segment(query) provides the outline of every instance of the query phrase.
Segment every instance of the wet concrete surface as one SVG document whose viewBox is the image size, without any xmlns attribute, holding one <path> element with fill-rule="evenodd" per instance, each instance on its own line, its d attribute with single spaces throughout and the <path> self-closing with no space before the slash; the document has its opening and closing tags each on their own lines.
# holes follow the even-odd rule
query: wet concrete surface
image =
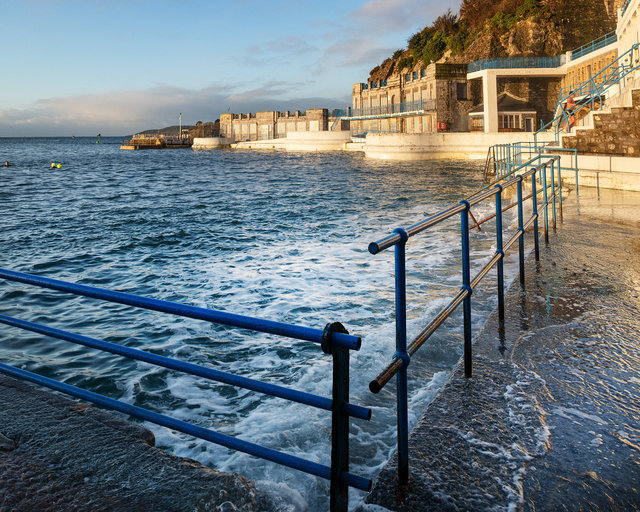
<svg viewBox="0 0 640 512">
<path fill-rule="evenodd" d="M 49 392 L 40 390 L 29 384 L 0 375 L 0 512 L 121 511 L 210 511 L 215 512 L 280 510 L 269 497 L 256 490 L 253 483 L 239 475 L 214 471 L 195 461 L 174 456 L 153 447 L 154 437 L 150 431 L 123 418 Z"/>
<path fill-rule="evenodd" d="M 467 380 L 460 365 L 426 411 L 410 436 L 410 482 L 400 486 L 395 477 L 397 462 L 395 458 L 382 470 L 365 502 L 391 510 L 412 511 L 448 510 L 597 511 L 640 511 L 640 194 L 582 189 L 578 203 L 574 195 L 565 204 L 563 221 L 550 236 L 550 245 L 542 246 L 539 264 L 530 256 L 524 289 L 516 280 L 506 296 L 506 321 L 502 327 L 494 311 L 474 341 L 473 377 Z"/>
</svg>

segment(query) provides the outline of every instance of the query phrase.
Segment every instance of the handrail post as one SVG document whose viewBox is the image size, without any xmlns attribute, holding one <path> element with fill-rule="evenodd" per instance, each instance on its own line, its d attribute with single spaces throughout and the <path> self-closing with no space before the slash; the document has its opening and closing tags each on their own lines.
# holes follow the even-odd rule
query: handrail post
<svg viewBox="0 0 640 512">
<path fill-rule="evenodd" d="M 549 244 L 548 227 L 548 207 L 547 186 L 547 182 L 546 171 L 547 163 L 545 162 L 542 168 L 542 183 L 543 189 L 544 211 L 544 226 L 545 240 L 545 244 Z"/>
<path fill-rule="evenodd" d="M 464 363 L 465 377 L 472 377 L 472 346 L 471 313 L 471 296 L 472 292 L 470 274 L 470 248 L 469 225 L 469 216 L 470 204 L 466 199 L 459 202 L 466 207 L 461 213 L 462 266 L 462 288 L 468 292 L 463 302 L 464 330 Z"/>
<path fill-rule="evenodd" d="M 561 223 L 563 220 L 563 209 L 562 188 L 561 165 L 561 160 L 559 156 L 558 159 L 558 183 L 559 205 L 559 211 Z"/>
<path fill-rule="evenodd" d="M 551 182 L 552 204 L 553 228 L 555 232 L 556 226 L 556 200 L 555 177 L 555 160 L 551 160 L 550 164 L 551 166 Z"/>
<path fill-rule="evenodd" d="M 349 416 L 343 412 L 343 406 L 349 401 L 349 348 L 331 345 L 331 336 L 333 332 L 349 334 L 342 324 L 335 322 L 326 325 L 322 338 L 322 350 L 326 353 L 332 355 L 333 363 L 332 401 L 331 460 L 330 512 L 348 512 L 348 494 L 349 486 L 342 482 L 341 475 L 349 470 Z"/>
<path fill-rule="evenodd" d="M 580 195 L 579 194 L 578 177 L 578 155 L 577 150 L 578 149 L 574 150 L 574 156 L 575 156 L 574 160 L 575 174 L 575 178 L 576 196 Z"/>
<path fill-rule="evenodd" d="M 501 196 L 503 188 L 500 184 L 495 186 L 496 192 L 495 197 L 496 219 L 496 252 L 501 255 L 497 263 L 497 274 L 498 296 L 498 307 L 499 319 L 502 323 L 505 317 L 504 312 L 504 257 L 503 242 L 502 203 L 502 198 Z"/>
<path fill-rule="evenodd" d="M 396 356 L 403 360 L 403 364 L 396 374 L 397 388 L 397 430 L 398 452 L 398 480 L 403 483 L 408 482 L 409 475 L 408 462 L 408 401 L 407 368 L 409 361 L 409 356 L 407 352 L 406 315 L 406 257 L 405 252 L 408 235 L 404 229 L 398 228 L 393 231 L 401 236 L 401 241 L 395 245 L 395 280 L 396 288 L 395 292 L 396 306 Z"/>
<path fill-rule="evenodd" d="M 525 280 L 524 243 L 524 233 L 522 189 L 522 177 L 518 175 L 517 188 L 517 196 L 518 204 L 517 208 L 518 218 L 519 244 L 519 256 L 520 278 L 520 283 L 524 284 Z"/>
<path fill-rule="evenodd" d="M 537 203 L 536 175 L 538 171 L 537 170 L 531 175 L 532 197 L 532 210 L 534 218 L 534 245 L 535 257 L 536 261 L 539 261 L 539 229 L 538 216 L 539 218 Z"/>
</svg>

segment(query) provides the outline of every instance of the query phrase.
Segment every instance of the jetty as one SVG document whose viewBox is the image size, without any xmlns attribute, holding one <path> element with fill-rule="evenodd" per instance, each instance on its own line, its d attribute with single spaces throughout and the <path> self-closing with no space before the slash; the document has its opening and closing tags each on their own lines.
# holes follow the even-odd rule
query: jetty
<svg viewBox="0 0 640 512">
<path fill-rule="evenodd" d="M 123 140 L 120 149 L 123 150 L 134 150 L 157 149 L 172 149 L 189 148 L 193 145 L 190 139 L 176 136 L 166 136 L 162 135 L 154 136 L 150 136 L 142 134 L 138 134 L 128 139 Z"/>
</svg>

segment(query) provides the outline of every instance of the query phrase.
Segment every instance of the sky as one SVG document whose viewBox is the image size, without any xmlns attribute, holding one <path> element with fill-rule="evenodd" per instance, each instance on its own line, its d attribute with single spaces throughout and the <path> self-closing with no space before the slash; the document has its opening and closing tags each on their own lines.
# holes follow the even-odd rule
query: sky
<svg viewBox="0 0 640 512">
<path fill-rule="evenodd" d="M 123 135 L 177 124 L 181 112 L 183 125 L 216 120 L 224 112 L 242 113 L 266 110 L 304 110 L 308 108 L 344 108 L 351 103 L 352 84 L 366 80 L 370 70 L 400 48 L 406 48 L 409 37 L 449 9 L 457 13 L 462 0 L 211 0 L 205 1 L 175 0 L 171 2 L 160 0 L 0 0 L 4 48 L 0 60 L 0 137 L 20 136 Z"/>
</svg>

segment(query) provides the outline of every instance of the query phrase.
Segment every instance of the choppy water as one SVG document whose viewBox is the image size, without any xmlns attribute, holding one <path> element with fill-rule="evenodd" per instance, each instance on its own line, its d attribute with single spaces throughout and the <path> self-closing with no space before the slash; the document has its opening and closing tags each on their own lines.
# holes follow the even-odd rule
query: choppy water
<svg viewBox="0 0 640 512">
<path fill-rule="evenodd" d="M 367 251 L 368 243 L 388 234 L 395 227 L 409 225 L 476 190 L 481 184 L 481 164 L 457 162 L 390 163 L 365 159 L 360 154 L 169 150 L 120 152 L 118 139 L 72 139 L 0 139 L 0 159 L 14 164 L 1 170 L 3 186 L 0 190 L 0 267 L 173 301 L 318 328 L 337 320 L 364 339 L 361 352 L 352 355 L 351 401 L 373 407 L 372 422 L 352 422 L 352 471 L 373 478 L 395 447 L 395 408 L 392 383 L 376 397 L 368 392 L 368 383 L 390 359 L 394 351 L 393 257 L 390 251 L 373 257 Z M 329 460 L 329 414 L 236 389 L 2 326 L 0 330 L 0 358 L 10 364 L 217 430 L 326 464 Z M 317 345 L 213 326 L 208 324 L 3 282 L 0 286 L 3 313 L 117 343 L 326 396 L 330 396 L 330 362 Z M 451 221 L 408 245 L 409 334 L 417 332 L 456 292 L 459 285 L 460 257 L 445 244 L 457 240 L 458 221 Z M 273 488 L 297 506 L 318 510 L 326 509 L 327 482 L 158 427 L 152 427 L 159 446 L 225 471 L 236 471 Z M 455 315 L 410 364 L 411 415 L 413 423 L 460 356 L 462 344 L 459 316 Z M 472 233 L 474 265 L 480 265 L 492 243 L 491 232 Z M 493 305 L 493 300 L 479 300 L 474 307 L 474 322 L 479 325 Z M 362 499 L 362 493 L 351 491 L 352 501 Z M 62 163 L 62 169 L 50 169 L 50 162 Z"/>
</svg>

